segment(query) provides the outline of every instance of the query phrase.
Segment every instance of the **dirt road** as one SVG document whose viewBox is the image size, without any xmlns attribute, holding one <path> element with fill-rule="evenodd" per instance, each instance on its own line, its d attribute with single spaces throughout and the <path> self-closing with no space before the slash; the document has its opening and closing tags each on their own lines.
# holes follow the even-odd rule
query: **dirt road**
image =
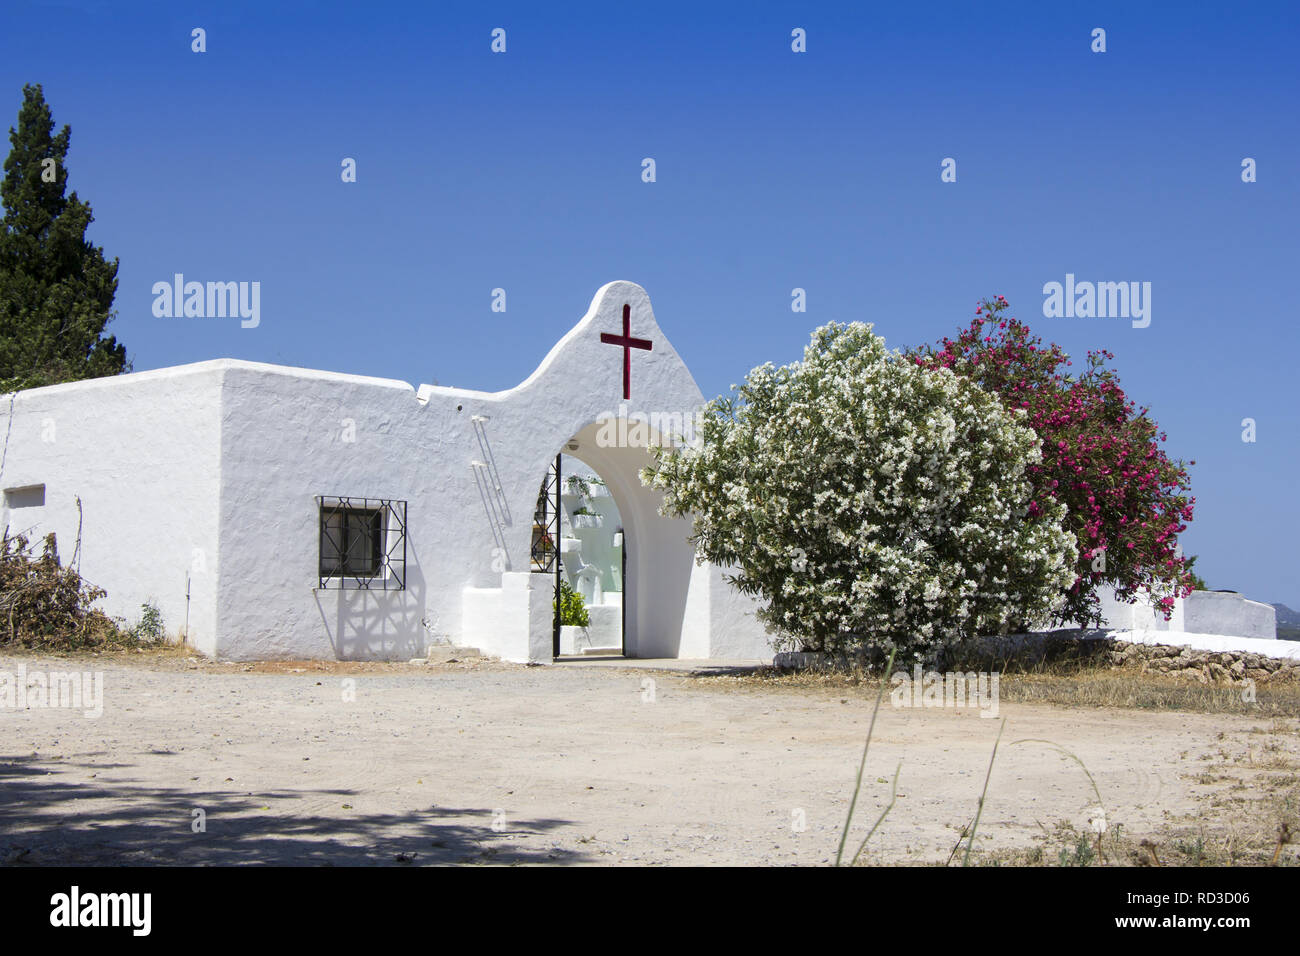
<svg viewBox="0 0 1300 956">
<path fill-rule="evenodd" d="M 679 673 L 582 666 L 379 666 L 349 674 L 306 665 L 273 673 L 178 660 L 127 662 L 0 656 L 0 670 L 102 670 L 104 713 L 93 720 L 72 709 L 0 710 L 0 861 L 13 863 L 430 864 L 458 862 L 636 864 L 822 864 L 833 861 L 874 697 L 865 692 L 707 683 Z M 1212 797 L 1244 779 L 1217 770 L 1252 766 L 1265 738 L 1280 761 L 1300 758 L 1295 733 L 1267 733 L 1266 720 L 1220 715 L 1001 704 L 1007 723 L 980 828 L 980 848 L 1022 847 L 1060 819 L 1084 827 L 1097 801 L 1080 766 L 1042 743 L 1012 743 L 1027 738 L 1049 740 L 1077 754 L 1097 782 L 1109 821 L 1135 834 L 1158 831 L 1186 815 L 1211 814 Z M 859 837 L 889 798 L 889 780 L 902 759 L 896 806 L 869 846 L 874 861 L 943 863 L 975 809 L 999 723 L 969 711 L 896 709 L 881 710 L 859 809 Z"/>
</svg>

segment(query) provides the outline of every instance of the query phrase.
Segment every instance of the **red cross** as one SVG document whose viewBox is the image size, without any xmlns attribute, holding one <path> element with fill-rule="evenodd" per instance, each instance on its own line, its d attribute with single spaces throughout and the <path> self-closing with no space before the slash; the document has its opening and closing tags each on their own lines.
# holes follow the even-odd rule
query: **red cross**
<svg viewBox="0 0 1300 956">
<path fill-rule="evenodd" d="M 624 367 L 623 372 L 623 396 L 625 400 L 630 400 L 630 377 L 631 371 L 630 350 L 634 348 L 650 351 L 653 347 L 650 340 L 630 337 L 630 304 L 624 304 L 623 309 L 623 332 L 621 336 L 610 333 L 601 333 L 600 338 L 602 343 L 618 345 L 623 348 Z"/>
</svg>

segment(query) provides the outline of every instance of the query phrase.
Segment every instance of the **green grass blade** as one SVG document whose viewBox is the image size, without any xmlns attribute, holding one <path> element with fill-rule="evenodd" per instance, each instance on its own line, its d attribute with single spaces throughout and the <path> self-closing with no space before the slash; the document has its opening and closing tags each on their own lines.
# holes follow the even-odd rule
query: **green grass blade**
<svg viewBox="0 0 1300 956">
<path fill-rule="evenodd" d="M 891 651 L 881 683 L 880 690 L 873 711 L 858 770 L 854 789 L 837 853 L 835 865 L 840 866 L 860 791 L 868 750 L 881 701 L 884 695 L 885 688 L 890 678 L 897 649 Z"/>
<path fill-rule="evenodd" d="M 889 802 L 864 838 L 849 865 L 855 865 L 870 838 L 880 825 L 893 807 L 896 799 L 897 784 L 901 768 L 902 761 L 900 760 L 895 773 L 891 789 L 891 797 Z"/>
<path fill-rule="evenodd" d="M 963 867 L 968 865 L 970 856 L 984 805 L 998 746 L 1003 732 L 1005 728 L 1006 718 L 1003 717 L 990 760 L 983 789 L 980 797 L 963 861 Z"/>
</svg>

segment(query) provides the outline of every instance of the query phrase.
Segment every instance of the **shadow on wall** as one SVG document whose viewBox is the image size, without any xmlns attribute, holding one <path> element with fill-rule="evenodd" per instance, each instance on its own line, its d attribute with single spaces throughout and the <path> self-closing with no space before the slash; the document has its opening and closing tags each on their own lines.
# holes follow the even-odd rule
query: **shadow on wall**
<svg viewBox="0 0 1300 956">
<path fill-rule="evenodd" d="M 502 481 L 490 440 L 487 435 L 486 424 L 489 419 L 484 416 L 474 415 L 471 419 L 479 449 L 479 457 L 471 461 L 471 466 L 487 520 L 491 529 L 494 545 L 494 564 L 499 562 L 501 568 L 508 569 L 511 565 L 508 544 L 508 529 L 512 523 L 508 500 L 503 490 Z"/>
<path fill-rule="evenodd" d="M 315 597 L 335 659 L 355 661 L 376 660 L 408 660 L 425 654 L 429 637 L 423 625 L 426 585 L 416 553 L 411 548 L 406 565 L 406 586 L 404 590 L 328 589 L 315 591 Z"/>
</svg>

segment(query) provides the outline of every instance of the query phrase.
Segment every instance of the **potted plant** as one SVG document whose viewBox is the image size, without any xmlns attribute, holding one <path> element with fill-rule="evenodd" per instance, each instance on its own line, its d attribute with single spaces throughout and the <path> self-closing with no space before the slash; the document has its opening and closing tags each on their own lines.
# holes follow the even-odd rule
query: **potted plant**
<svg viewBox="0 0 1300 956">
<path fill-rule="evenodd" d="M 565 485 L 566 493 L 572 495 L 581 497 L 585 499 L 591 495 L 592 487 L 592 480 L 586 476 L 578 475 L 572 475 L 565 478 Z"/>
<path fill-rule="evenodd" d="M 588 612 L 581 596 L 565 581 L 561 581 L 559 611 L 561 630 L 560 638 L 561 653 L 581 653 L 581 644 L 591 645 L 588 630 L 590 620 Z M 553 601 L 553 611 L 557 610 Z"/>
</svg>

